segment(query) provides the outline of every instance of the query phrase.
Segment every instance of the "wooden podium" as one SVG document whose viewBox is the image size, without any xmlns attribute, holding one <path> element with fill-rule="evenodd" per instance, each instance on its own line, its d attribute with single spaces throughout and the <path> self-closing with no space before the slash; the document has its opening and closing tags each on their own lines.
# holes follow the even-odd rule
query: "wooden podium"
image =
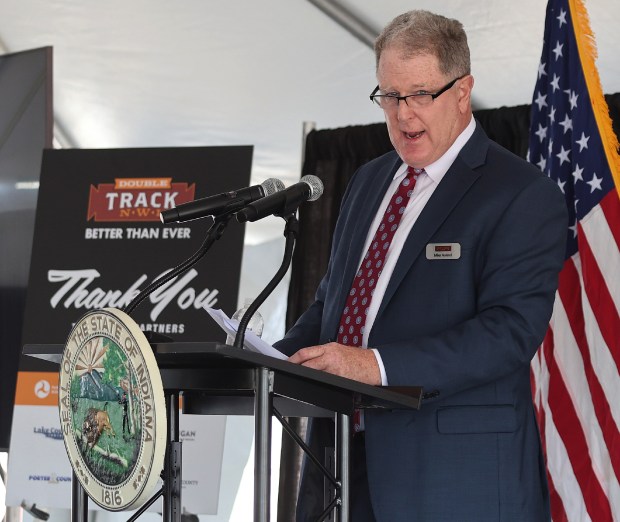
<svg viewBox="0 0 620 522">
<path fill-rule="evenodd" d="M 183 395 L 183 412 L 193 414 L 255 415 L 254 522 L 270 522 L 270 508 L 271 419 L 275 414 L 289 434 L 295 438 L 283 417 L 330 416 L 336 419 L 335 475 L 326 476 L 334 484 L 336 496 L 331 506 L 335 511 L 338 522 L 349 522 L 349 464 L 350 417 L 356 408 L 419 409 L 422 398 L 422 387 L 393 388 L 372 386 L 246 350 L 219 343 L 151 343 L 163 382 L 168 410 L 168 445 L 165 459 L 163 496 L 164 506 L 163 521 L 168 522 L 181 522 L 181 460 L 178 423 L 178 398 Z M 87 521 L 87 496 L 74 475 L 72 490 L 72 522 Z M 57 363 L 61 362 L 64 345 L 25 345 L 23 354 Z"/>
</svg>

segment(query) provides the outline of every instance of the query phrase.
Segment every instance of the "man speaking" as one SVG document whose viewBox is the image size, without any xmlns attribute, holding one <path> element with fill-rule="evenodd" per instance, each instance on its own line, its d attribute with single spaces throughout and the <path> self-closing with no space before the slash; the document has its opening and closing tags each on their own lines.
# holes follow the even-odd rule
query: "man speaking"
<svg viewBox="0 0 620 522">
<path fill-rule="evenodd" d="M 424 11 L 411 11 L 396 18 L 382 32 L 375 43 L 377 84 L 370 97 L 384 113 L 394 151 L 361 167 L 352 179 L 343 200 L 328 268 L 316 294 L 315 301 L 276 347 L 289 355 L 292 362 L 375 385 L 422 386 L 429 397 L 418 411 L 366 411 L 357 422 L 352 449 L 351 519 L 356 522 L 541 521 L 549 519 L 548 494 L 543 460 L 530 389 L 529 365 L 547 329 L 565 249 L 567 214 L 564 199 L 558 187 L 533 166 L 489 140 L 472 115 L 471 95 L 474 84 L 466 35 L 460 22 Z M 315 520 L 317 513 L 300 513 L 298 520 Z"/>
</svg>

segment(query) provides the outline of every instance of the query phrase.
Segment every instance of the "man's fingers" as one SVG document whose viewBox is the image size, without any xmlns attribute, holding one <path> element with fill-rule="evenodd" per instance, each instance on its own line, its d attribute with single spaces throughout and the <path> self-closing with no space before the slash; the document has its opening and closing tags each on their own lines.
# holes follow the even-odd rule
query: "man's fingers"
<svg viewBox="0 0 620 522">
<path fill-rule="evenodd" d="M 319 357 L 315 357 L 304 362 L 301 365 L 305 367 L 317 370 L 326 370 L 327 368 L 323 358 Z"/>
<path fill-rule="evenodd" d="M 302 364 L 310 360 L 321 356 L 324 352 L 321 346 L 314 346 L 301 349 L 289 358 L 289 361 L 298 364 Z"/>
</svg>

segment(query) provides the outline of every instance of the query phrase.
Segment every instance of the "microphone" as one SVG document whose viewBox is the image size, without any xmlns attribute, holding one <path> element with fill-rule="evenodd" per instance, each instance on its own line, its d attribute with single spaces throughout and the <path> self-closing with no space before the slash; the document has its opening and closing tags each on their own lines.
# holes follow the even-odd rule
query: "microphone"
<svg viewBox="0 0 620 522">
<path fill-rule="evenodd" d="M 318 177 L 311 175 L 307 175 L 302 177 L 299 182 L 281 191 L 251 203 L 239 211 L 235 214 L 236 218 L 239 223 L 252 222 L 256 221 L 272 214 L 276 216 L 283 217 L 296 211 L 299 206 L 305 201 L 315 201 L 322 195 L 324 187 L 322 182 Z"/>
<path fill-rule="evenodd" d="M 237 190 L 203 198 L 179 205 L 175 207 L 161 212 L 160 217 L 162 223 L 179 222 L 183 222 L 208 216 L 215 216 L 236 210 L 241 209 L 252 202 L 274 194 L 285 189 L 284 184 L 280 180 L 273 178 L 269 178 L 259 185 L 255 185 Z"/>
</svg>

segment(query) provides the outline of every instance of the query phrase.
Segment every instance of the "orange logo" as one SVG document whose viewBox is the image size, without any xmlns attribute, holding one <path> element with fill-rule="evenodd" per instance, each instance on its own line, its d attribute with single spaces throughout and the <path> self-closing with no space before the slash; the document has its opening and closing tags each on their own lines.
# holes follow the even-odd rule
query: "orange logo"
<svg viewBox="0 0 620 522">
<path fill-rule="evenodd" d="M 54 372 L 39 372 L 19 371 L 16 388 L 15 405 L 54 405 L 58 405 L 58 373 Z"/>
<path fill-rule="evenodd" d="M 194 200 L 195 184 L 181 183 L 173 183 L 171 178 L 117 178 L 114 183 L 107 183 L 90 186 L 89 203 L 87 219 L 99 222 L 124 221 L 159 221 L 159 212 Z"/>
</svg>

